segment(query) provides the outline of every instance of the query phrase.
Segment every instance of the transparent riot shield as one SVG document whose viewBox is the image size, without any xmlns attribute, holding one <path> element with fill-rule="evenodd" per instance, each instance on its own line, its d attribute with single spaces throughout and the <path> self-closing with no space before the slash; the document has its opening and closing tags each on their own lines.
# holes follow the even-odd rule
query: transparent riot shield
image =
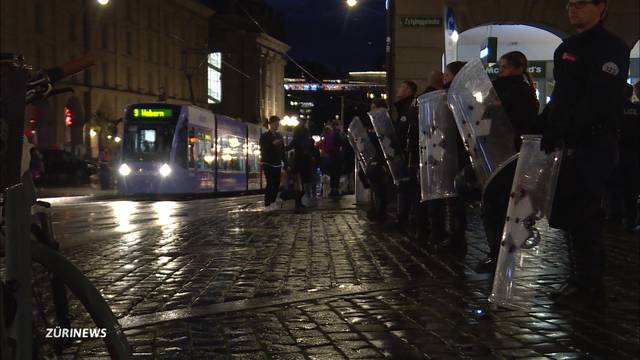
<svg viewBox="0 0 640 360">
<path fill-rule="evenodd" d="M 404 157 L 401 150 L 398 145 L 394 128 L 387 110 L 382 108 L 380 109 L 376 109 L 368 113 L 371 119 L 375 131 L 381 146 L 385 160 L 388 164 L 391 175 L 396 185 L 402 181 L 408 179 L 406 162 L 404 161 Z"/>
<path fill-rule="evenodd" d="M 419 133 L 421 201 L 453 197 L 457 196 L 454 183 L 458 168 L 458 156 L 456 143 L 457 129 L 452 113 L 447 103 L 447 91 L 438 90 L 423 95 L 418 98 L 419 112 Z"/>
<path fill-rule="evenodd" d="M 492 178 L 490 177 L 495 174 L 516 155 L 515 140 L 515 132 L 487 75 L 480 59 L 476 59 L 466 64 L 455 77 L 448 92 L 448 102 L 453 112 L 458 130 L 470 155 L 473 166 L 483 191 Z"/>
<path fill-rule="evenodd" d="M 540 149 L 541 136 L 536 135 L 524 135 L 512 185 L 506 218 L 492 290 L 489 301 L 498 305 L 518 309 L 526 308 L 534 294 L 525 285 L 521 286 L 514 282 L 515 274 L 524 272 L 530 265 L 541 239 L 541 235 L 537 228 L 544 224 L 550 215 L 562 158 L 562 149 L 548 155 Z"/>
<path fill-rule="evenodd" d="M 365 174 L 368 176 L 367 171 L 371 163 L 375 160 L 377 151 L 368 134 L 367 130 L 362 123 L 359 117 L 355 117 L 351 122 L 348 128 L 348 139 L 356 155 L 357 160 Z"/>
</svg>

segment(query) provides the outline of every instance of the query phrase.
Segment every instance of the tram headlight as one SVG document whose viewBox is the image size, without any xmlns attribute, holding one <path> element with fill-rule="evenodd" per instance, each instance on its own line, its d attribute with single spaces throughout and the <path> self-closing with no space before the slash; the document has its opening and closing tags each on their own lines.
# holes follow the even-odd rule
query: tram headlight
<svg viewBox="0 0 640 360">
<path fill-rule="evenodd" d="M 159 168 L 159 172 L 162 177 L 166 177 L 170 175 L 172 171 L 171 167 L 167 164 L 165 163 Z"/>
<path fill-rule="evenodd" d="M 119 168 L 118 170 L 120 174 L 121 175 L 125 177 L 129 175 L 131 173 L 131 169 L 130 168 L 127 164 L 123 163 Z"/>
</svg>

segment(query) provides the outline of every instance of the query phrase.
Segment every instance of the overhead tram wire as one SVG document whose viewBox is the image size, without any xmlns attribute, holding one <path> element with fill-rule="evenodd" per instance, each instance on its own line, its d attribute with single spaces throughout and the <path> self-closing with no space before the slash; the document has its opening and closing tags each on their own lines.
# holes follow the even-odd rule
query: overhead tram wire
<svg viewBox="0 0 640 360">
<path fill-rule="evenodd" d="M 245 14 L 262 32 L 270 36 L 269 34 L 262 26 L 244 7 L 239 4 L 237 0 L 233 0 L 234 2 Z M 312 80 L 318 83 L 322 84 L 322 81 L 320 80 L 303 67 L 288 54 L 284 53 L 288 60 L 292 62 L 296 66 L 306 74 L 310 76 Z"/>
</svg>

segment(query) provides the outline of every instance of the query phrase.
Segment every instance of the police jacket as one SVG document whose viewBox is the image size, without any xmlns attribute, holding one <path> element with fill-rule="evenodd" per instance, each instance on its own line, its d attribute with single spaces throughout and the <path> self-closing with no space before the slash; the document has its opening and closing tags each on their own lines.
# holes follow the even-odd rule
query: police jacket
<svg viewBox="0 0 640 360">
<path fill-rule="evenodd" d="M 619 141 L 622 156 L 628 155 L 637 156 L 640 154 L 640 103 L 633 103 L 628 100 L 625 102 L 624 113 L 624 119 L 621 125 L 619 136 Z"/>
<path fill-rule="evenodd" d="M 603 28 L 601 23 L 592 28 L 565 39 L 554 53 L 554 78 L 556 82 L 551 99 L 542 116 L 544 137 L 556 140 L 563 140 L 569 148 L 588 146 L 592 137 L 604 132 L 613 133 L 622 119 L 625 94 L 625 84 L 629 68 L 629 48 L 623 41 Z"/>
<path fill-rule="evenodd" d="M 282 135 L 276 132 L 267 131 L 261 135 L 259 142 L 260 146 L 261 158 L 263 164 L 273 166 L 280 166 L 284 162 L 286 162 L 285 158 L 286 159 L 284 151 L 284 144 Z M 273 142 L 277 140 L 282 140 L 278 145 L 274 145 Z"/>
<path fill-rule="evenodd" d="M 419 136 L 418 125 L 418 110 L 415 98 L 411 97 L 407 97 L 398 101 L 394 104 L 397 114 L 397 118 L 395 124 L 395 130 L 399 148 L 406 155 L 405 159 L 408 163 L 409 166 L 417 166 L 419 163 L 419 145 L 418 140 Z"/>
<path fill-rule="evenodd" d="M 521 135 L 536 133 L 536 125 L 539 105 L 532 87 L 525 81 L 523 75 L 513 76 L 499 77 L 492 82 L 494 88 L 501 102 L 507 116 L 515 132 L 515 141 L 516 151 L 519 151 L 521 140 Z"/>
</svg>

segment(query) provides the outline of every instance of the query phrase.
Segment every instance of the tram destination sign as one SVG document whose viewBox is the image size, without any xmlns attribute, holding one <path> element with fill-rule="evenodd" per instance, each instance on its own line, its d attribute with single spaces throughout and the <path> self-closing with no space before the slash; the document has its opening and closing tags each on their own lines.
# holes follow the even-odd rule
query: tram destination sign
<svg viewBox="0 0 640 360">
<path fill-rule="evenodd" d="M 169 108 L 133 108 L 133 118 L 143 118 L 141 119 L 150 118 L 173 118 L 173 109 Z"/>
</svg>

